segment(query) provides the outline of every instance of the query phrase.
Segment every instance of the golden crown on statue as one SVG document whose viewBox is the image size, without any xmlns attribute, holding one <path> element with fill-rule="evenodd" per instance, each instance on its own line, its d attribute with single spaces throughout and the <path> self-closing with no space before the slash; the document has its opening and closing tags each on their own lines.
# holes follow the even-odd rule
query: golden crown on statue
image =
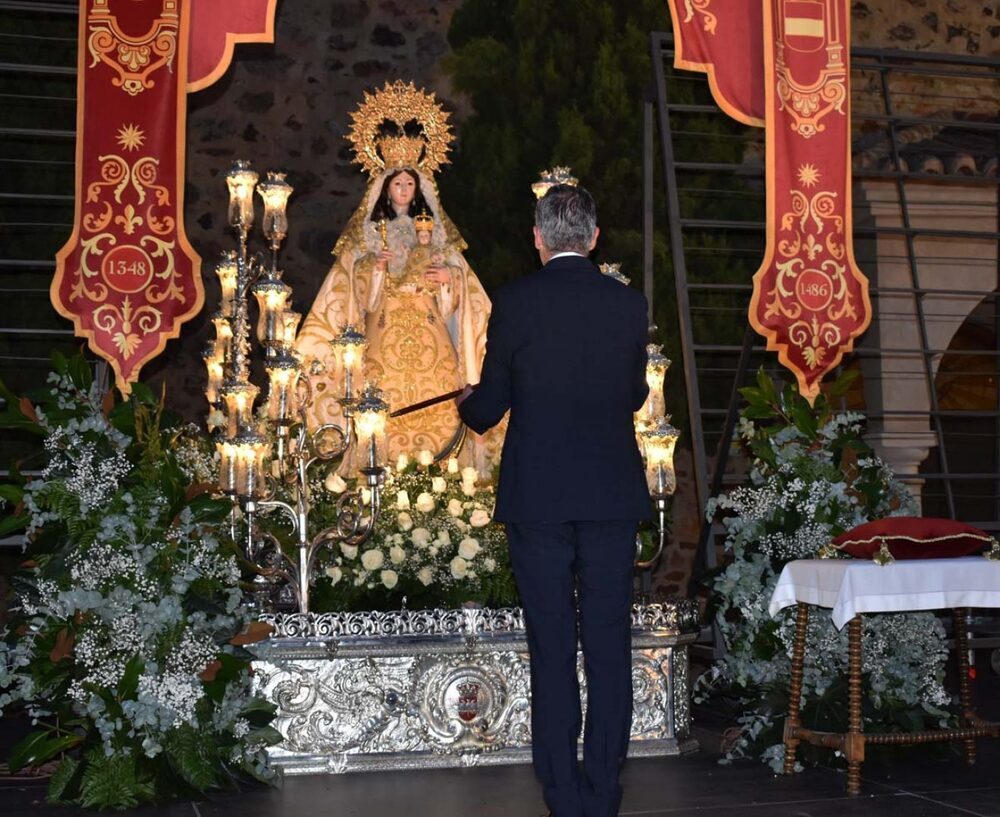
<svg viewBox="0 0 1000 817">
<path fill-rule="evenodd" d="M 418 166 L 425 151 L 425 141 L 418 137 L 398 136 L 384 136 L 376 142 L 377 149 L 384 162 L 384 166 L 387 170 Z"/>
<path fill-rule="evenodd" d="M 433 217 L 426 212 L 422 212 L 413 218 L 414 227 L 417 232 L 426 231 L 432 231 L 434 226 Z"/>
<path fill-rule="evenodd" d="M 432 174 L 448 161 L 447 154 L 454 138 L 448 120 L 450 115 L 438 102 L 434 94 L 416 89 L 415 84 L 398 81 L 389 83 L 372 95 L 366 91 L 360 107 L 351 114 L 352 124 L 348 137 L 355 150 L 355 160 L 372 176 L 387 170 L 410 167 Z M 406 133 L 414 122 L 419 127 L 419 136 Z M 387 126 L 396 133 L 386 134 Z"/>
</svg>

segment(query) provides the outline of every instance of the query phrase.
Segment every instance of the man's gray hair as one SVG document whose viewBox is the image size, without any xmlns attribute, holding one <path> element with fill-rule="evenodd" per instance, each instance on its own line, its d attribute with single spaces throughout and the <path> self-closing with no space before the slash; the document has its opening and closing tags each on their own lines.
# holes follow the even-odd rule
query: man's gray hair
<svg viewBox="0 0 1000 817">
<path fill-rule="evenodd" d="M 535 223 L 541 234 L 542 243 L 549 252 L 578 252 L 584 255 L 588 254 L 597 224 L 595 201 L 585 188 L 562 184 L 553 186 L 536 204 Z"/>
</svg>

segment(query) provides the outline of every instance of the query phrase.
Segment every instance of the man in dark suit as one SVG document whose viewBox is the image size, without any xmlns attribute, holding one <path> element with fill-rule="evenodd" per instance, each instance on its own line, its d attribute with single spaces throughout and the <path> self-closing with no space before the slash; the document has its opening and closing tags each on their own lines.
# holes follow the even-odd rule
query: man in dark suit
<svg viewBox="0 0 1000 817">
<path fill-rule="evenodd" d="M 487 349 L 479 385 L 459 399 L 462 419 L 474 432 L 483 433 L 511 412 L 502 455 L 495 518 L 506 523 L 514 573 L 524 609 L 531 660 L 533 760 L 552 817 L 615 817 L 621 798 L 619 771 L 628 750 L 632 712 L 630 651 L 632 567 L 638 521 L 649 516 L 650 502 L 633 427 L 633 413 L 641 408 L 648 391 L 645 379 L 647 318 L 645 297 L 602 273 L 587 258 L 598 238 L 594 200 L 584 189 L 559 184 L 538 201 L 534 233 L 543 268 L 498 290 L 487 330 Z M 582 713 L 576 671 L 577 609 L 588 692 L 582 779 L 576 758 Z"/>
</svg>

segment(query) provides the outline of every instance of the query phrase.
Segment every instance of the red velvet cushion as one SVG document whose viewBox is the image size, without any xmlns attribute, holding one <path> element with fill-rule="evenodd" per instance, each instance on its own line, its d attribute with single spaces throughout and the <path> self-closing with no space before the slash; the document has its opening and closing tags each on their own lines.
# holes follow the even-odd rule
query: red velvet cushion
<svg viewBox="0 0 1000 817">
<path fill-rule="evenodd" d="M 833 546 L 854 557 L 869 559 L 878 552 L 883 539 L 894 559 L 925 559 L 959 557 L 986 549 L 992 542 L 992 538 L 984 531 L 964 523 L 948 519 L 915 517 L 891 517 L 863 524 L 833 539 Z"/>
</svg>

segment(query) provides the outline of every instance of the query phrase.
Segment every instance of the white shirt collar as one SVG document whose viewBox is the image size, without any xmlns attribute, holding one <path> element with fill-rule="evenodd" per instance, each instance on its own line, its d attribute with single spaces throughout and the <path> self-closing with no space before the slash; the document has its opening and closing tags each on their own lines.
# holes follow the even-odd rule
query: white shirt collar
<svg viewBox="0 0 1000 817">
<path fill-rule="evenodd" d="M 577 252 L 571 251 L 564 251 L 551 256 L 549 262 L 558 258 L 569 256 L 574 256 L 583 258 L 587 257 L 582 254 Z"/>
</svg>

